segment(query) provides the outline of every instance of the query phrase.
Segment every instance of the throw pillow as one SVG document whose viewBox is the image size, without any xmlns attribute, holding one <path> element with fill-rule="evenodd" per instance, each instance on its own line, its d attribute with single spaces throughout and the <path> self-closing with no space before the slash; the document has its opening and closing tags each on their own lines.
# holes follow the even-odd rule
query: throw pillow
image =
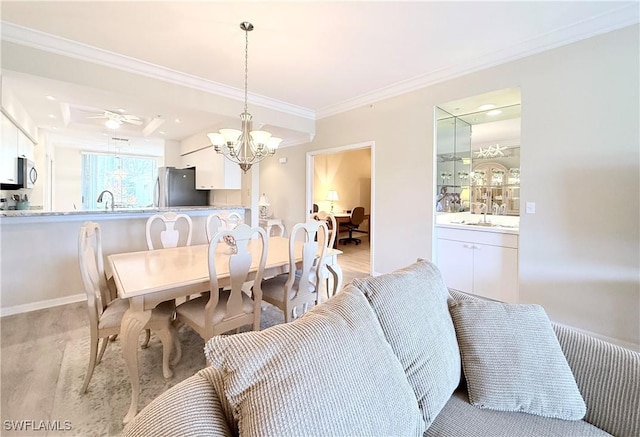
<svg viewBox="0 0 640 437">
<path fill-rule="evenodd" d="M 586 412 L 586 406 L 549 320 L 543 308 L 538 305 L 522 305 L 488 301 L 453 301 L 449 304 L 456 331 L 462 358 L 463 369 L 467 382 L 470 403 L 478 407 L 504 411 L 519 411 L 546 417 L 570 420 L 581 420 Z"/>
<path fill-rule="evenodd" d="M 385 339 L 375 315 L 364 296 L 352 287 L 347 287 L 339 294 L 290 323 L 275 326 L 261 331 L 214 337 L 207 342 L 205 352 L 208 362 L 222 371 L 225 394 L 233 409 L 240 435 L 408 435 L 421 436 L 425 429 L 413 392 L 407 381 L 401 366 Z"/>
<path fill-rule="evenodd" d="M 425 260 L 420 260 L 407 267 L 388 274 L 354 280 L 353 284 L 365 294 L 377 316 L 386 338 L 403 367 L 406 376 L 414 391 L 425 422 L 428 427 L 449 399 L 460 382 L 461 370 L 460 355 L 453 325 L 447 304 L 449 294 L 439 271 L 433 263 Z"/>
</svg>

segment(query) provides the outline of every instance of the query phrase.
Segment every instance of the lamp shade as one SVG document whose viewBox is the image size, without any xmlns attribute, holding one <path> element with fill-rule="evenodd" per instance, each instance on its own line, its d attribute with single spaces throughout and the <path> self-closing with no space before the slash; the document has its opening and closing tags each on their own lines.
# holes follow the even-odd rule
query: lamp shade
<svg viewBox="0 0 640 437">
<path fill-rule="evenodd" d="M 329 190 L 327 196 L 327 200 L 332 201 L 338 201 L 339 199 L 339 197 L 337 191 L 333 190 Z"/>
<path fill-rule="evenodd" d="M 259 200 L 258 206 L 270 206 L 270 204 L 265 193 L 263 193 Z"/>
</svg>

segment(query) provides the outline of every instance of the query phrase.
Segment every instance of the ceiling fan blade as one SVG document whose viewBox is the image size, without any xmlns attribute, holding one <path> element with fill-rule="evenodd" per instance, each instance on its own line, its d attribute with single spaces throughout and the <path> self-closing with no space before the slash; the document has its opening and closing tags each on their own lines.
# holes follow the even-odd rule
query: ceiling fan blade
<svg viewBox="0 0 640 437">
<path fill-rule="evenodd" d="M 91 116 L 85 117 L 88 119 L 105 119 L 109 118 L 109 117 L 103 114 L 104 115 Z"/>
<path fill-rule="evenodd" d="M 142 123 L 142 121 L 136 118 L 137 119 L 133 119 L 125 118 L 123 120 L 124 122 L 136 125 L 141 125 Z"/>
</svg>

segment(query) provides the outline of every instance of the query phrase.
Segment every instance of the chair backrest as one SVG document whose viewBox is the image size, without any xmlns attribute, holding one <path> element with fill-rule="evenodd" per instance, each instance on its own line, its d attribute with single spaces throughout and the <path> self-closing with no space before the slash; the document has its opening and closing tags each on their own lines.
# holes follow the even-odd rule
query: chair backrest
<svg viewBox="0 0 640 437">
<path fill-rule="evenodd" d="M 210 298 L 205 307 L 205 323 L 210 324 L 213 318 L 213 313 L 217 307 L 220 295 L 217 273 L 219 268 L 223 268 L 224 264 L 216 264 L 216 254 L 219 263 L 228 263 L 228 269 L 230 277 L 231 289 L 226 306 L 226 313 L 220 322 L 218 332 L 224 332 L 245 325 L 253 315 L 244 313 L 242 296 L 243 290 L 243 285 L 249 281 L 253 281 L 254 314 L 259 313 L 262 296 L 261 284 L 265 268 L 268 246 L 268 238 L 264 229 L 259 227 L 252 228 L 245 224 L 241 224 L 233 229 L 223 229 L 212 237 L 209 243 L 208 260 L 210 283 Z M 213 326 L 206 325 L 205 329 L 208 337 L 213 336 Z M 257 267 L 255 276 L 249 271 Z M 220 257 L 220 253 L 229 255 Z"/>
<path fill-rule="evenodd" d="M 337 230 L 337 223 L 334 215 L 325 211 L 319 211 L 321 212 L 316 212 L 311 215 L 311 218 L 315 220 L 324 221 L 327 225 L 329 232 L 329 239 L 328 246 L 329 248 L 334 247 L 335 240 L 337 235 L 336 228 Z M 322 242 L 325 240 L 321 240 L 321 244 Z M 320 238 L 321 236 L 317 237 Z"/>
<path fill-rule="evenodd" d="M 285 296 L 291 296 L 293 290 L 293 295 L 290 300 L 290 309 L 306 304 L 311 303 L 317 304 L 319 301 L 319 293 L 317 292 L 320 286 L 321 276 L 318 272 L 321 272 L 325 263 L 325 255 L 327 247 L 326 240 L 319 242 L 317 236 L 321 228 L 324 235 L 328 235 L 328 229 L 325 221 L 311 220 L 305 223 L 299 223 L 295 225 L 291 232 L 289 240 L 289 276 L 285 284 Z M 300 238 L 299 233 L 303 242 L 302 251 L 302 267 L 296 271 L 296 240 Z M 296 275 L 300 278 L 297 285 L 297 289 L 294 289 Z"/>
<path fill-rule="evenodd" d="M 362 223 L 364 220 L 365 210 L 364 212 L 364 207 L 356 207 L 352 210 L 350 218 L 350 223 L 354 225 L 358 225 Z"/>
<path fill-rule="evenodd" d="M 319 211 L 319 205 L 314 203 L 312 208 L 312 212 L 315 213 Z"/>
<path fill-rule="evenodd" d="M 193 227 L 191 218 L 185 214 L 177 214 L 174 212 L 170 211 L 163 214 L 155 214 L 148 219 L 146 225 L 146 238 L 148 249 L 151 250 L 158 248 L 168 248 L 177 247 L 178 245 L 187 246 L 191 246 L 192 232 Z M 159 235 L 159 244 L 157 248 L 154 244 L 154 229 L 153 225 L 155 221 L 159 221 L 164 224 L 164 228 Z M 180 244 L 180 231 L 176 227 L 177 222 L 182 219 L 186 222 L 186 238 L 182 238 L 182 244 Z"/>
<path fill-rule="evenodd" d="M 98 223 L 87 221 L 80 228 L 78 240 L 78 255 L 80 272 L 87 299 L 91 329 L 97 329 L 99 319 L 110 300 L 104 272 L 103 258 L 102 254 L 100 229 Z"/>
<path fill-rule="evenodd" d="M 207 242 L 210 242 L 213 236 L 223 229 L 233 229 L 242 224 L 244 220 L 240 214 L 236 212 L 232 212 L 228 214 L 213 213 L 209 215 L 206 220 L 206 226 L 205 231 L 207 239 Z"/>
</svg>

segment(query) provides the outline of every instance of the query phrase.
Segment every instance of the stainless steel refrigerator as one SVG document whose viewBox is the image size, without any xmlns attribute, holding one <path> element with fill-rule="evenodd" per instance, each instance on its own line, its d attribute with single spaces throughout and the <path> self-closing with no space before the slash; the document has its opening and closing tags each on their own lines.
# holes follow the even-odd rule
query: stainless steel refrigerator
<svg viewBox="0 0 640 437">
<path fill-rule="evenodd" d="M 209 190 L 197 190 L 195 183 L 195 168 L 177 169 L 174 167 L 159 167 L 155 190 L 155 206 L 161 207 L 184 206 L 204 206 L 208 205 Z"/>
</svg>

